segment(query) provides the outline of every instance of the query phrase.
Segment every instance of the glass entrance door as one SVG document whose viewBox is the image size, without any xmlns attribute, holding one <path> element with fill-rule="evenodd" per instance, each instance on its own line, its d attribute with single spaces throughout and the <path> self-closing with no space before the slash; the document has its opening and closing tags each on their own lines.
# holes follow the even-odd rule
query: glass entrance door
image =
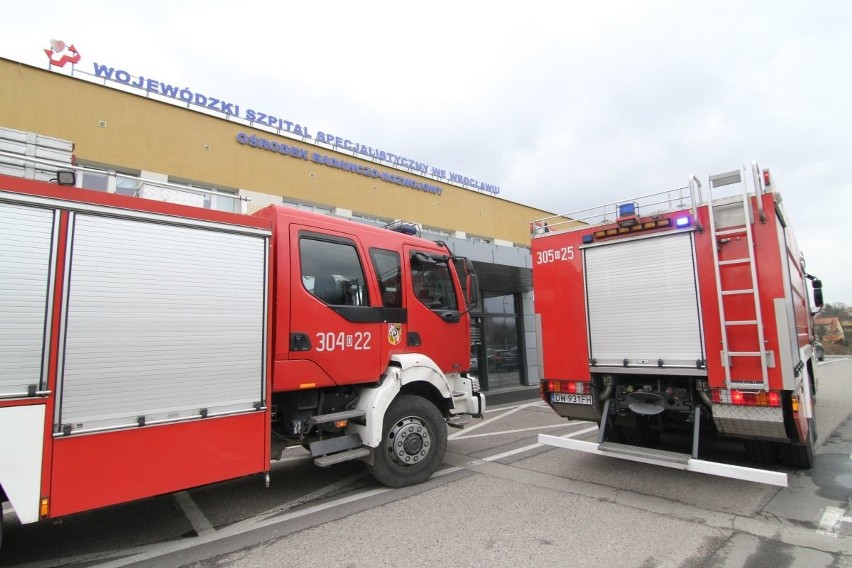
<svg viewBox="0 0 852 568">
<path fill-rule="evenodd" d="M 481 324 L 480 344 L 472 346 L 472 358 L 476 356 L 477 370 L 486 391 L 521 385 L 524 366 L 520 341 L 518 303 L 516 295 L 509 294 L 487 297 L 484 301 L 484 312 L 478 320 Z"/>
</svg>

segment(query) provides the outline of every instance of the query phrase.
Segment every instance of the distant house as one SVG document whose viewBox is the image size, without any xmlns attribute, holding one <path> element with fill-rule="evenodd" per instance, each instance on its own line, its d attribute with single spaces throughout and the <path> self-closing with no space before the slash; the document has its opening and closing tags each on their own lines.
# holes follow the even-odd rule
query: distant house
<svg viewBox="0 0 852 568">
<path fill-rule="evenodd" d="M 844 313 L 840 315 L 841 324 L 845 334 L 852 336 L 852 308 L 847 308 Z"/>
<path fill-rule="evenodd" d="M 814 319 L 815 331 L 819 339 L 824 342 L 839 342 L 845 340 L 845 333 L 839 317 L 818 317 Z"/>
</svg>

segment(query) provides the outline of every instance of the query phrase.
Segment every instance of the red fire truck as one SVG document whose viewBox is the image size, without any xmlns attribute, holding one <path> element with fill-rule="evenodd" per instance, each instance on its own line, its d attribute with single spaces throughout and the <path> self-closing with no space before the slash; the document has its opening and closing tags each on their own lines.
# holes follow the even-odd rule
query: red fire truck
<svg viewBox="0 0 852 568">
<path fill-rule="evenodd" d="M 817 385 L 811 305 L 822 307 L 821 282 L 806 272 L 805 264 L 770 173 L 753 163 L 750 167 L 710 176 L 705 185 L 694 175 L 685 187 L 534 222 L 532 247 L 535 308 L 539 322 L 543 372 L 540 396 L 562 417 L 599 423 L 598 441 L 592 443 L 541 434 L 540 443 L 619 458 L 778 485 L 786 485 L 786 473 L 700 459 L 699 441 L 711 435 L 741 439 L 751 455 L 762 463 L 780 462 L 798 469 L 812 466 L 816 434 L 814 412 Z M 659 448 L 660 433 L 685 433 L 688 451 Z"/>
<path fill-rule="evenodd" d="M 477 379 L 469 375 L 469 309 L 477 300 L 478 281 L 467 259 L 453 256 L 445 243 L 273 204 L 250 217 L 0 175 L 0 502 L 8 501 L 23 524 L 243 476 L 266 473 L 285 447 L 307 447 L 320 467 L 354 459 L 363 460 L 376 479 L 392 488 L 423 482 L 439 467 L 447 444 L 447 425 L 458 427 L 486 410 Z"/>
</svg>

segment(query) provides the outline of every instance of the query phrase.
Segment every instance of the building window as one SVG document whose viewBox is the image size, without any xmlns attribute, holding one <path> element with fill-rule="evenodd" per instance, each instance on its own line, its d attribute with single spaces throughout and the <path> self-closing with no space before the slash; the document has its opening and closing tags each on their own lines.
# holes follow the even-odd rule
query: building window
<svg viewBox="0 0 852 568">
<path fill-rule="evenodd" d="M 138 178 L 131 177 L 126 174 L 120 174 L 116 176 L 116 193 L 123 195 L 133 196 L 137 196 L 139 191 L 141 182 Z"/>
<path fill-rule="evenodd" d="M 313 212 L 327 215 L 331 215 L 333 212 L 332 208 L 327 207 L 320 205 L 302 202 L 290 201 L 282 199 L 282 204 L 285 206 L 300 210 Z"/>
<path fill-rule="evenodd" d="M 374 226 L 382 227 L 386 226 L 390 222 L 387 220 L 381 219 L 360 214 L 353 213 L 351 217 L 352 220 L 358 222 Z"/>
<path fill-rule="evenodd" d="M 139 174 L 128 171 L 121 171 L 110 168 L 98 171 L 92 171 L 100 169 L 92 166 L 84 165 L 90 171 L 83 171 L 78 177 L 78 183 L 79 187 L 91 190 L 122 194 L 122 195 L 137 196 L 141 182 L 139 178 Z"/>
<path fill-rule="evenodd" d="M 106 192 L 108 189 L 108 178 L 106 173 L 83 172 L 79 179 L 80 179 L 79 185 L 83 188 L 98 191 Z"/>
<path fill-rule="evenodd" d="M 448 239 L 451 235 L 448 231 L 444 231 L 439 229 L 429 227 L 429 228 L 423 226 L 422 231 L 423 235 L 433 239 Z"/>
<path fill-rule="evenodd" d="M 208 209 L 229 212 L 240 212 L 241 210 L 239 203 L 240 199 L 236 191 L 228 189 L 218 188 L 186 181 L 169 179 L 169 183 L 187 188 L 187 193 L 194 193 L 190 190 L 194 189 L 203 191 L 195 192 L 198 196 L 198 206 Z"/>
</svg>

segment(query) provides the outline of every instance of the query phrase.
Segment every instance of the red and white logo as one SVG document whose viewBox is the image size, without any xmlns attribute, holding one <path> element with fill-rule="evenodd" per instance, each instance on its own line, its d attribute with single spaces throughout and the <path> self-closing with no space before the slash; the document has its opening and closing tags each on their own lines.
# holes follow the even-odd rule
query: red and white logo
<svg viewBox="0 0 852 568">
<path fill-rule="evenodd" d="M 400 344 L 402 339 L 402 325 L 398 323 L 389 323 L 388 326 L 388 340 L 389 344 L 395 346 Z"/>
<path fill-rule="evenodd" d="M 50 40 L 51 48 L 44 50 L 51 64 L 62 68 L 68 62 L 75 64 L 79 62 L 82 57 L 72 44 L 68 46 L 62 41 L 58 40 Z"/>
</svg>

